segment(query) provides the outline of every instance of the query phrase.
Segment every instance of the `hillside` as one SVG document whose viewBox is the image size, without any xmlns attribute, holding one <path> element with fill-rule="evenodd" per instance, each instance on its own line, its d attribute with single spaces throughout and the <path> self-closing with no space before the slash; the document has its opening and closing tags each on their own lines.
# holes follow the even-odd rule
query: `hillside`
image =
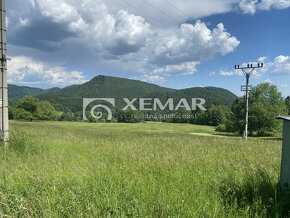
<svg viewBox="0 0 290 218">
<path fill-rule="evenodd" d="M 100 75 L 94 78 L 88 82 L 78 85 L 69 86 L 62 89 L 53 89 L 45 90 L 26 87 L 19 87 L 14 85 L 10 85 L 9 95 L 10 99 L 19 99 L 26 95 L 37 97 L 42 100 L 48 100 L 59 110 L 71 110 L 75 112 L 82 111 L 82 98 L 115 98 L 117 102 L 121 102 L 121 98 L 139 98 L 143 97 L 154 98 L 159 98 L 163 100 L 170 98 L 178 99 L 183 98 L 205 98 L 208 106 L 213 103 L 231 106 L 233 102 L 237 97 L 232 93 L 225 89 L 213 87 L 197 88 L 192 88 L 180 90 L 170 89 L 140 81 L 129 79 L 105 76 Z"/>
<path fill-rule="evenodd" d="M 54 92 L 60 89 L 58 88 L 53 88 L 45 90 L 44 89 L 28 87 L 26 86 L 19 86 L 11 84 L 8 85 L 8 90 L 9 100 L 17 100 L 22 98 L 26 96 L 29 96 L 34 97 L 39 96 L 45 94 L 49 94 Z"/>
</svg>

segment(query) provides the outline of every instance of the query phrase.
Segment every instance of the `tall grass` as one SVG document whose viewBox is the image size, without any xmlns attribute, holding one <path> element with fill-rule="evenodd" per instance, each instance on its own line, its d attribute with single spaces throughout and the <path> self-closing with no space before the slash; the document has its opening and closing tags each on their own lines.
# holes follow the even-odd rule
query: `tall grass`
<svg viewBox="0 0 290 218">
<path fill-rule="evenodd" d="M 227 138 L 199 136 L 190 133 L 215 133 L 214 128 L 180 124 L 98 124 L 76 123 L 42 122 L 37 123 L 11 122 L 11 140 L 8 150 L 0 149 L 0 211 L 3 216 L 22 217 L 167 217 L 277 217 L 289 215 L 289 194 L 277 190 L 280 162 L 281 140 L 251 139 L 246 143 L 239 138 Z"/>
</svg>

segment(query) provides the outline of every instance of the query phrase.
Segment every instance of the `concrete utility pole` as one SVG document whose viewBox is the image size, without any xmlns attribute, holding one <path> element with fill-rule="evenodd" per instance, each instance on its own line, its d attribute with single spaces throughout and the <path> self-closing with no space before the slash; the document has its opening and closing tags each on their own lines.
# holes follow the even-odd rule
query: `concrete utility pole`
<svg viewBox="0 0 290 218">
<path fill-rule="evenodd" d="M 283 135 L 282 155 L 281 164 L 280 183 L 280 185 L 284 188 L 288 186 L 288 190 L 290 187 L 290 144 L 290 116 L 279 116 L 278 119 L 280 119 L 284 120 Z"/>
<path fill-rule="evenodd" d="M 250 77 L 255 69 L 257 68 L 261 68 L 263 67 L 263 63 L 258 63 L 258 65 L 257 66 L 253 66 L 253 64 L 249 64 L 245 67 L 240 67 L 240 65 L 235 65 L 235 69 L 239 69 L 243 71 L 243 72 L 246 77 L 246 85 L 241 86 L 241 91 L 244 91 L 245 93 L 245 103 L 246 101 L 245 108 L 245 128 L 243 136 L 243 138 L 246 142 L 248 135 L 248 114 L 249 96 L 249 92 L 250 92 L 252 88 L 253 87 L 249 85 L 249 81 Z M 248 72 L 246 71 L 249 70 Z"/>
<path fill-rule="evenodd" d="M 5 4 L 5 0 L 0 0 L 1 22 L 0 26 L 1 24 L 0 47 L 1 71 L 0 78 L 0 82 L 1 86 L 0 91 L 0 104 L 1 108 L 0 113 L 0 122 L 1 138 L 4 142 L 5 147 L 6 146 L 9 140 L 9 133 L 8 112 L 8 95 L 7 74 L 7 59 L 6 38 L 6 17 Z"/>
</svg>

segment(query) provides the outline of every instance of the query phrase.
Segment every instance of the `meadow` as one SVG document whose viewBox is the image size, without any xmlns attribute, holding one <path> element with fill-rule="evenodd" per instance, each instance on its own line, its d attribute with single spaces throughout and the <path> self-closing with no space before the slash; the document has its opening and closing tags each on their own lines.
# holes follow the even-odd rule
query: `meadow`
<svg viewBox="0 0 290 218">
<path fill-rule="evenodd" d="M 231 137 L 209 136 L 216 133 L 212 127 L 183 124 L 144 123 L 134 124 L 117 124 L 54 122 L 23 122 L 11 121 L 11 140 L 8 149 L 0 148 L 0 216 L 17 217 L 274 217 L 289 216 L 289 194 L 278 191 L 277 184 L 279 180 L 282 141 L 278 138 L 250 138 L 248 142 L 244 142 L 240 137 Z"/>
</svg>

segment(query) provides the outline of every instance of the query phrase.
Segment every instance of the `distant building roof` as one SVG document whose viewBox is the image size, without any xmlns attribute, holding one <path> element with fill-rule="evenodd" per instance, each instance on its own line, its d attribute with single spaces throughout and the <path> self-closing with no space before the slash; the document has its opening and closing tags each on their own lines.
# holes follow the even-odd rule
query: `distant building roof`
<svg viewBox="0 0 290 218">
<path fill-rule="evenodd" d="M 281 119 L 290 121 L 290 116 L 278 116 L 277 119 Z"/>
</svg>

